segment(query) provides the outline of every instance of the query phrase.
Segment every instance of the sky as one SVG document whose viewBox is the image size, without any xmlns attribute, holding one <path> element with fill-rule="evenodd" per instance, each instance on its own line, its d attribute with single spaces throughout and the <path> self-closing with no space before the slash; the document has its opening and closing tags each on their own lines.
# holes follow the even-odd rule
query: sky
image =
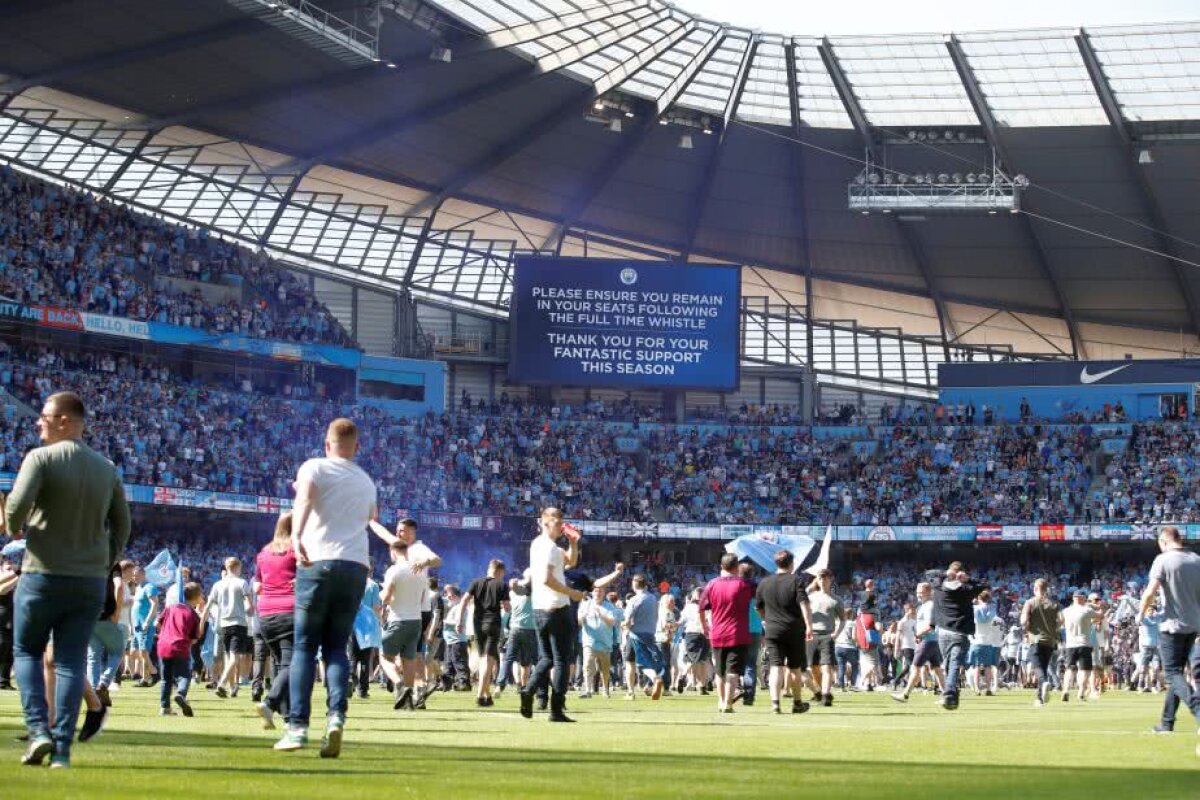
<svg viewBox="0 0 1200 800">
<path fill-rule="evenodd" d="M 922 32 L 937 33 L 1052 27 L 1072 27 L 1200 20 L 1200 2 L 1193 0 L 1089 0 L 1004 0 L 998 2 L 981 2 L 977 0 L 860 0 L 853 2 L 786 0 L 674 0 L 676 6 L 712 20 L 772 33 L 811 35 L 836 35 Z"/>
</svg>

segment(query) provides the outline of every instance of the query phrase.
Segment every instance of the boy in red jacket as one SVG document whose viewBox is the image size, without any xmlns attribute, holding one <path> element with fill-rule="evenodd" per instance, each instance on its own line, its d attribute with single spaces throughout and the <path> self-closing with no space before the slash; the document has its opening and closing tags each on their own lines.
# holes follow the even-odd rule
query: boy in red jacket
<svg viewBox="0 0 1200 800">
<path fill-rule="evenodd" d="M 192 645 L 201 636 L 201 620 L 196 610 L 203 603 L 203 593 L 199 584 L 190 581 L 184 586 L 183 601 L 167 608 L 160 619 L 157 651 L 162 667 L 160 714 L 165 716 L 174 714 L 170 704 L 172 688 L 178 686 L 174 701 L 185 717 L 193 717 L 193 710 L 186 699 L 190 683 L 191 669 L 190 657 Z"/>
</svg>

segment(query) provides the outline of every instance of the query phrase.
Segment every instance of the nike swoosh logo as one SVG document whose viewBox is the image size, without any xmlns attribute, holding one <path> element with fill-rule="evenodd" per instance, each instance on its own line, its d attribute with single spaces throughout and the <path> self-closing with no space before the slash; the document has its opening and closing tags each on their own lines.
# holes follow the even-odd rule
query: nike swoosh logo
<svg viewBox="0 0 1200 800">
<path fill-rule="evenodd" d="M 1094 374 L 1090 374 L 1086 366 L 1081 370 L 1080 377 L 1080 382 L 1085 385 L 1095 383 L 1104 379 L 1131 366 L 1129 363 L 1115 368 Z"/>
</svg>

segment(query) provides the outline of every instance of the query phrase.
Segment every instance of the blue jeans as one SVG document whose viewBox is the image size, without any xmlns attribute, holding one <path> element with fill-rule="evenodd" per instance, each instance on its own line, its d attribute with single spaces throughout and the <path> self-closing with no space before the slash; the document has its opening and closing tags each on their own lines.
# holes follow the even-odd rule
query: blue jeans
<svg viewBox="0 0 1200 800">
<path fill-rule="evenodd" d="M 961 668 L 965 666 L 966 658 L 970 644 L 968 635 L 944 630 L 938 630 L 938 641 L 945 665 L 946 681 L 943 696 L 957 700 L 959 693 L 959 675 Z"/>
<path fill-rule="evenodd" d="M 295 582 L 294 648 L 289 677 L 290 700 L 288 722 L 292 727 L 307 728 L 310 719 L 312 695 L 316 671 L 316 653 L 320 649 L 325 662 L 328 713 L 344 719 L 347 708 L 349 670 L 347 644 L 353 631 L 353 623 L 364 593 L 368 567 L 356 562 L 337 560 L 318 561 L 307 567 L 298 567 Z"/>
<path fill-rule="evenodd" d="M 94 688 L 111 685 L 124 653 L 125 641 L 125 632 L 121 625 L 111 621 L 103 620 L 96 623 L 88 646 L 87 659 L 87 674 L 90 682 Z"/>
<path fill-rule="evenodd" d="M 160 706 L 165 709 L 170 709 L 171 692 L 174 687 L 177 695 L 186 699 L 191 679 L 191 655 L 177 658 L 161 658 L 162 673 L 161 677 Z"/>
<path fill-rule="evenodd" d="M 568 685 L 568 654 L 573 654 L 573 643 L 574 627 L 571 623 L 571 606 L 567 605 L 550 611 L 534 610 L 534 617 L 539 643 L 539 659 L 531 674 L 529 683 L 522 691 L 532 694 L 549 684 L 553 695 L 560 702 L 565 696 Z"/>
<path fill-rule="evenodd" d="M 1189 708 L 1198 721 L 1200 721 L 1200 692 L 1193 692 L 1188 685 L 1183 671 L 1188 668 L 1193 644 L 1197 638 L 1197 633 L 1174 633 L 1160 632 L 1159 649 L 1168 690 L 1165 697 L 1162 715 L 1162 723 L 1164 727 L 1173 728 L 1178 708 L 1181 702 Z M 1195 680 L 1200 681 L 1200 660 L 1192 660 L 1190 666 Z"/>
<path fill-rule="evenodd" d="M 19 683 L 26 724 L 31 736 L 51 734 L 58 755 L 68 758 L 84 690 L 87 646 L 95 624 L 102 610 L 105 596 L 105 578 L 95 578 L 24 573 L 19 580 L 14 601 L 14 642 L 15 670 Z M 56 679 L 55 696 L 56 717 L 52 727 L 48 715 L 43 659 L 52 635 Z"/>
<path fill-rule="evenodd" d="M 749 702 L 751 705 L 754 701 L 758 684 L 758 674 L 759 660 L 762 638 L 762 634 L 751 634 L 751 642 L 747 649 L 746 662 L 743 669 L 743 703 Z"/>
</svg>

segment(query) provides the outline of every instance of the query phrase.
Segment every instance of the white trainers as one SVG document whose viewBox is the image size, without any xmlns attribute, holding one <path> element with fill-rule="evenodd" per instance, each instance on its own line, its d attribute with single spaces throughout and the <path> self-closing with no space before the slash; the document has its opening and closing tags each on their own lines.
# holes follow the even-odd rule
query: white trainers
<svg viewBox="0 0 1200 800">
<path fill-rule="evenodd" d="M 306 728 L 295 728 L 288 726 L 282 738 L 274 745 L 274 749 L 278 751 L 293 751 L 303 749 L 307 744 L 308 740 Z"/>
<path fill-rule="evenodd" d="M 320 758 L 337 758 L 340 754 L 344 729 L 344 722 L 339 716 L 330 716 L 327 723 L 326 733 L 323 739 L 320 754 Z"/>
</svg>

